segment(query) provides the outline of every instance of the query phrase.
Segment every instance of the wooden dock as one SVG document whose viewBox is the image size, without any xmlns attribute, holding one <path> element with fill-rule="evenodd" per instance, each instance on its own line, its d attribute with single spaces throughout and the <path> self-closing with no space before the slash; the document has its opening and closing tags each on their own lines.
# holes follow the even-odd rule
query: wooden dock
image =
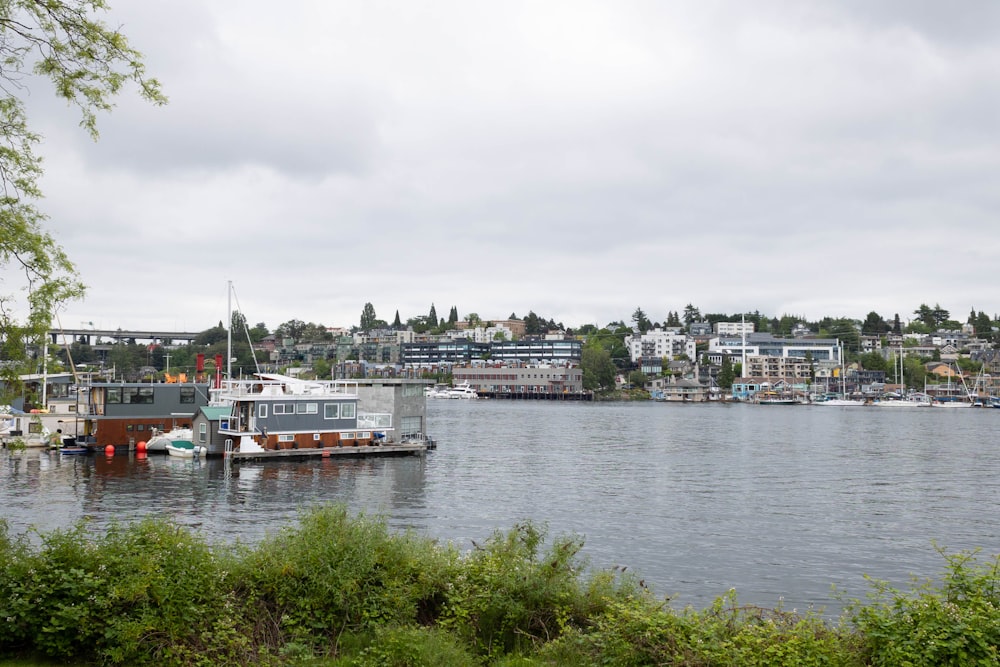
<svg viewBox="0 0 1000 667">
<path fill-rule="evenodd" d="M 285 449 L 269 450 L 258 452 L 243 452 L 235 451 L 226 454 L 226 458 L 236 461 L 270 459 L 356 457 L 417 455 L 425 453 L 430 448 L 427 442 L 405 443 L 380 445 Z"/>
</svg>

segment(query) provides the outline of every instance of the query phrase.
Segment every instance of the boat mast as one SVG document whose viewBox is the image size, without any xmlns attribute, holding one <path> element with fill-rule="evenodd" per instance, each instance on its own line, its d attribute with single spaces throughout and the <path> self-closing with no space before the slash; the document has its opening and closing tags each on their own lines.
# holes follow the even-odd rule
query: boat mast
<svg viewBox="0 0 1000 667">
<path fill-rule="evenodd" d="M 232 308 L 231 304 L 232 290 L 232 281 L 227 281 L 227 317 L 228 321 L 227 326 L 227 352 L 226 375 L 226 381 L 229 382 L 232 376 L 231 372 L 232 356 Z"/>
</svg>

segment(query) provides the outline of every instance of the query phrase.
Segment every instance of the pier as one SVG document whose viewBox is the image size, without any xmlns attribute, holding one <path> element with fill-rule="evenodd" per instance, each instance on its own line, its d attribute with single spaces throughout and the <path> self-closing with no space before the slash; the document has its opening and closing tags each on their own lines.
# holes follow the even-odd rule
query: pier
<svg viewBox="0 0 1000 667">
<path fill-rule="evenodd" d="M 593 401 L 593 396 L 592 392 L 555 392 L 550 393 L 538 392 L 493 392 L 477 390 L 477 394 L 481 398 L 504 400 L 534 400 L 557 401 Z"/>
<path fill-rule="evenodd" d="M 419 455 L 434 447 L 427 442 L 378 445 L 308 448 L 295 448 L 268 450 L 253 452 L 232 451 L 225 454 L 225 458 L 237 461 L 269 459 L 313 458 L 388 456 Z"/>
</svg>

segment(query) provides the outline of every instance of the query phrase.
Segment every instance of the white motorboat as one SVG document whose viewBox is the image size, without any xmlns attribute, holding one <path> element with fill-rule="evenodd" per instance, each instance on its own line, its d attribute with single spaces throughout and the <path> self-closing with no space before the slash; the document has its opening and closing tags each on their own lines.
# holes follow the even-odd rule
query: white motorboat
<svg viewBox="0 0 1000 667">
<path fill-rule="evenodd" d="M 169 455 L 182 458 L 196 458 L 207 454 L 207 448 L 203 446 L 195 445 L 189 440 L 177 440 L 165 443 L 165 449 Z"/>
</svg>

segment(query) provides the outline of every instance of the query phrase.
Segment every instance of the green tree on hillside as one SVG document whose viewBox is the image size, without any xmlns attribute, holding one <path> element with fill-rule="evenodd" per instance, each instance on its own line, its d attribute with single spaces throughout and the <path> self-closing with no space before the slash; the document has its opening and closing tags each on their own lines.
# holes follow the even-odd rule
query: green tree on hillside
<svg viewBox="0 0 1000 667">
<path fill-rule="evenodd" d="M 690 326 L 690 323 L 701 320 L 701 314 L 698 308 L 689 303 L 684 307 L 683 321 L 686 326 Z"/>
<path fill-rule="evenodd" d="M 723 357 L 721 367 L 717 379 L 720 388 L 727 391 L 731 389 L 736 376 L 732 362 L 728 354 L 724 354 Z"/>
<path fill-rule="evenodd" d="M 157 81 L 146 76 L 141 54 L 130 47 L 124 35 L 106 24 L 96 15 L 107 8 L 104 0 L 0 0 L 0 134 L 0 267 L 13 266 L 16 270 L 5 277 L 5 286 L 26 293 L 24 302 L 14 295 L 0 295 L 0 357 L 9 362 L 2 372 L 9 388 L 15 388 L 19 364 L 25 361 L 28 347 L 40 343 L 60 305 L 83 295 L 84 287 L 68 255 L 43 227 L 46 217 L 38 203 L 41 198 L 42 157 L 36 152 L 41 138 L 30 129 L 23 102 L 16 94 L 29 89 L 23 83 L 33 74 L 49 78 L 54 85 L 55 93 L 81 112 L 81 125 L 95 140 L 97 136 L 97 113 L 111 111 L 113 99 L 127 83 L 137 84 L 141 96 L 156 104 L 166 103 Z"/>
<path fill-rule="evenodd" d="M 376 317 L 374 306 L 369 302 L 365 303 L 360 319 L 360 329 L 363 331 L 369 331 L 373 329 L 375 325 Z"/>
<path fill-rule="evenodd" d="M 889 331 L 890 327 L 880 315 L 876 312 L 872 311 L 867 316 L 865 320 L 862 324 L 862 335 L 880 336 L 885 334 Z"/>
<path fill-rule="evenodd" d="M 646 314 L 640 307 L 637 307 L 632 316 L 632 320 L 640 333 L 646 333 L 651 327 L 651 323 Z"/>
<path fill-rule="evenodd" d="M 589 391 L 602 391 L 614 387 L 616 368 L 609 353 L 596 338 L 592 338 L 585 343 L 582 351 L 581 364 L 583 388 Z"/>
</svg>

